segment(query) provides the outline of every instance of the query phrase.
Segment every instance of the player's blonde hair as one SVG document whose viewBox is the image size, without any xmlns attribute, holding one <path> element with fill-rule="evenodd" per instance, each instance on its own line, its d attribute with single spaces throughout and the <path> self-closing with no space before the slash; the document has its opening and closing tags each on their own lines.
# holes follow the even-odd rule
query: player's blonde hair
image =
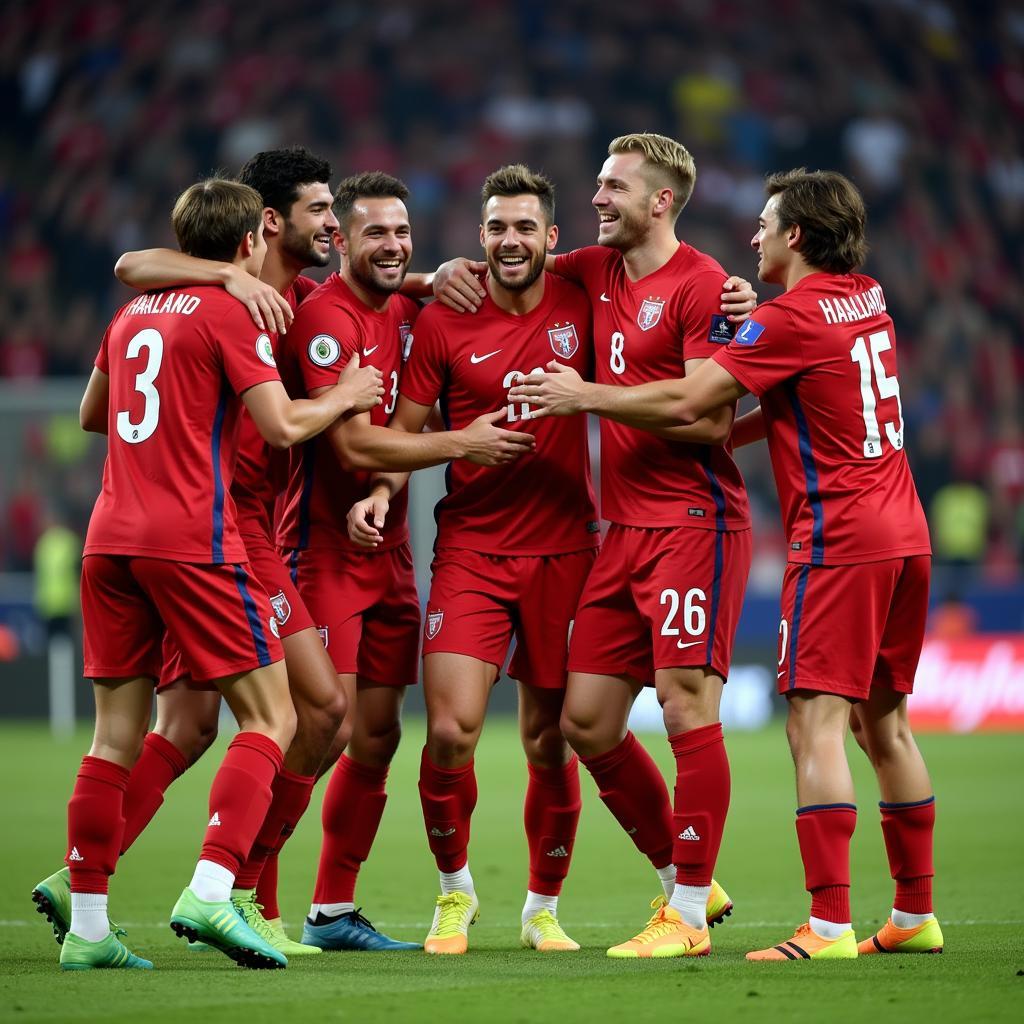
<svg viewBox="0 0 1024 1024">
<path fill-rule="evenodd" d="M 696 181 L 696 167 L 692 156 L 681 143 L 668 137 L 654 133 L 634 133 L 617 137 L 609 144 L 608 151 L 609 155 L 633 152 L 642 153 L 646 166 L 653 172 L 649 176 L 656 187 L 670 187 L 673 193 L 671 216 L 674 221 L 689 200 Z"/>
<path fill-rule="evenodd" d="M 247 185 L 221 178 L 209 178 L 192 185 L 179 196 L 172 211 L 172 225 L 181 251 L 189 255 L 206 259 L 227 262 L 233 261 L 239 246 L 248 233 L 257 234 L 262 219 L 263 201 L 259 193 Z"/>
<path fill-rule="evenodd" d="M 555 186 L 545 175 L 533 171 L 523 163 L 506 165 L 491 173 L 484 181 L 481 192 L 482 208 L 493 196 L 504 196 L 535 195 L 538 199 L 548 226 L 554 223 L 555 215 Z"/>
</svg>

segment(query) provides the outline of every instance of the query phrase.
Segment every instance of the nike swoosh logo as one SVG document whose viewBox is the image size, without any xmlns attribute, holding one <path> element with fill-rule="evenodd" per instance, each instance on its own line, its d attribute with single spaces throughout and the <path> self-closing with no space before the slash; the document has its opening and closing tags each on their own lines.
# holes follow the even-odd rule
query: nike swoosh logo
<svg viewBox="0 0 1024 1024">
<path fill-rule="evenodd" d="M 681 641 L 677 641 L 677 647 L 680 649 L 685 649 L 697 645 L 705 643 L 705 641 L 700 640 L 686 643 L 684 643 Z"/>
<path fill-rule="evenodd" d="M 361 354 L 365 357 L 369 356 L 379 348 L 379 344 L 368 349 L 364 347 Z"/>
<path fill-rule="evenodd" d="M 777 672 L 777 678 L 781 678 L 786 672 L 785 668 L 784 670 Z"/>
<path fill-rule="evenodd" d="M 501 352 L 503 350 L 499 349 L 486 354 L 479 356 L 475 353 L 471 354 L 471 363 L 475 365 L 484 361 Z"/>
<path fill-rule="evenodd" d="M 604 302 L 609 302 L 611 301 L 607 296 L 603 291 L 600 297 L 600 300 Z"/>
</svg>

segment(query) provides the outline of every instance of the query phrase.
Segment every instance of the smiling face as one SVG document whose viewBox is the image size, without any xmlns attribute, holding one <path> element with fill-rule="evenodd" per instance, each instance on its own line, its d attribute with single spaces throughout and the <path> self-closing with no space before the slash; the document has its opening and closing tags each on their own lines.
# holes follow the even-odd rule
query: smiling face
<svg viewBox="0 0 1024 1024">
<path fill-rule="evenodd" d="M 331 208 L 333 195 L 327 183 L 312 183 L 298 187 L 298 195 L 288 215 L 284 217 L 278 245 L 290 258 L 303 267 L 312 266 L 325 266 L 330 262 L 331 245 L 333 234 L 338 228 L 338 222 Z"/>
<path fill-rule="evenodd" d="M 800 230 L 796 228 L 780 229 L 778 213 L 778 195 L 773 195 L 768 200 L 759 218 L 759 229 L 751 240 L 751 246 L 758 255 L 757 275 L 760 280 L 767 283 L 782 283 L 785 279 L 785 273 L 796 253 L 792 243 L 797 239 L 794 233 Z"/>
<path fill-rule="evenodd" d="M 598 243 L 622 251 L 630 249 L 642 243 L 647 236 L 653 223 L 652 208 L 656 191 L 644 169 L 644 155 L 637 152 L 625 152 L 611 155 L 605 160 L 598 178 L 598 189 L 591 202 L 599 216 Z"/>
<path fill-rule="evenodd" d="M 404 202 L 396 197 L 379 198 L 357 198 L 353 205 L 345 226 L 335 234 L 335 244 L 346 259 L 353 278 L 363 287 L 379 294 L 392 294 L 400 289 L 407 273 L 413 250 L 408 213 Z"/>
<path fill-rule="evenodd" d="M 513 196 L 496 195 L 487 200 L 483 210 L 484 222 L 481 226 L 480 236 L 491 275 L 504 288 L 510 291 L 522 291 L 530 287 L 539 277 L 544 267 L 545 256 L 556 244 L 558 233 L 556 225 L 548 225 L 538 196 L 531 194 Z"/>
</svg>

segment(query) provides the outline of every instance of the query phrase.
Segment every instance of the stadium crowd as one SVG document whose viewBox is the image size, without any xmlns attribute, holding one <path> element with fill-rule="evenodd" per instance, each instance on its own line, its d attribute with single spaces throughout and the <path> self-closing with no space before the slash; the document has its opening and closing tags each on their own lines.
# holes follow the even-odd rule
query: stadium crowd
<svg viewBox="0 0 1024 1024">
<path fill-rule="evenodd" d="M 897 0 L 821 4 L 788 0 L 773 5 L 771 25 L 756 0 L 617 4 L 518 2 L 476 4 L 472 20 L 455 0 L 410 1 L 381 11 L 355 3 L 276 5 L 157 0 L 144 5 L 53 1 L 6 5 L 0 19 L 0 94 L 5 112 L 0 177 L 0 381 L 87 375 L 105 322 L 126 294 L 111 273 L 121 251 L 173 243 L 167 211 L 179 190 L 217 167 L 233 172 L 255 151 L 300 142 L 331 157 L 337 176 L 372 167 L 398 174 L 410 185 L 417 267 L 478 250 L 474 197 L 484 176 L 504 161 L 522 160 L 552 176 L 560 191 L 561 249 L 593 242 L 597 224 L 588 202 L 607 139 L 626 130 L 664 131 L 684 140 L 698 162 L 698 188 L 679 225 L 686 240 L 713 254 L 732 272 L 754 277 L 749 245 L 766 171 L 800 165 L 844 170 L 863 188 L 870 210 L 868 272 L 881 279 L 898 333 L 910 457 L 940 560 L 983 567 L 991 577 L 1017 573 L 1024 553 L 1024 438 L 1021 427 L 1024 305 L 1024 15 L 1011 4 Z M 33 438 L 0 492 L 0 568 L 27 568 L 35 539 L 44 526 L 47 476 L 65 472 L 68 461 L 47 425 Z M 741 460 L 762 545 L 785 555 L 767 459 L 747 454 Z M 83 528 L 92 497 L 85 492 L 69 514 Z"/>
</svg>

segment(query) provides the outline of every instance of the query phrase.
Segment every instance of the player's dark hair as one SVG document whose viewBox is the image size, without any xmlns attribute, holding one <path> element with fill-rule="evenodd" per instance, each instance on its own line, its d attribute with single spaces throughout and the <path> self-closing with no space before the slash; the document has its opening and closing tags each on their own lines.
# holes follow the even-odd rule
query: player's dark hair
<svg viewBox="0 0 1024 1024">
<path fill-rule="evenodd" d="M 172 225 L 181 251 L 189 255 L 210 260 L 232 262 L 246 233 L 256 234 L 260 227 L 264 205 L 261 196 L 249 186 L 223 178 L 210 178 L 192 185 L 179 196 L 172 211 Z"/>
<path fill-rule="evenodd" d="M 493 196 L 508 196 L 531 195 L 537 196 L 548 226 L 553 225 L 555 218 L 555 186 L 547 177 L 532 170 L 524 164 L 510 164 L 502 167 L 490 174 L 484 181 L 481 192 L 482 208 Z"/>
<path fill-rule="evenodd" d="M 329 184 L 332 172 L 330 163 L 316 156 L 301 145 L 256 153 L 240 170 L 236 180 L 255 189 L 262 196 L 263 205 L 279 211 L 284 217 L 288 217 L 301 187 L 315 183 Z"/>
<path fill-rule="evenodd" d="M 380 171 L 368 171 L 345 178 L 339 184 L 335 192 L 332 209 L 343 231 L 347 229 L 355 203 L 360 199 L 387 198 L 396 198 L 404 202 L 408 198 L 409 190 L 403 182 L 395 177 Z"/>
<path fill-rule="evenodd" d="M 780 231 L 799 225 L 802 235 L 798 250 L 808 266 L 834 273 L 849 273 L 861 265 L 866 257 L 868 247 L 865 236 L 867 214 L 862 196 L 851 181 L 838 172 L 819 170 L 808 172 L 804 167 L 769 175 L 765 185 L 767 196 L 778 196 L 776 208 Z"/>
</svg>

